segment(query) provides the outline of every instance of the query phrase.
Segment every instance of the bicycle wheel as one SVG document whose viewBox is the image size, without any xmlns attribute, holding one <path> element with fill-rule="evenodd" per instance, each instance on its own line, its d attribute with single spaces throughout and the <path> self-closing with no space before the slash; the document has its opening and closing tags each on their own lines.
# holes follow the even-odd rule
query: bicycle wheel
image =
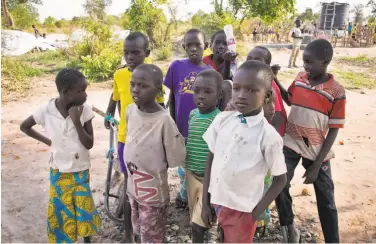
<svg viewBox="0 0 376 244">
<path fill-rule="evenodd" d="M 124 195 L 124 178 L 119 185 L 117 191 L 116 195 L 119 197 L 114 200 L 114 206 L 113 208 L 114 212 L 114 216 L 118 218 L 121 218 L 123 214 Z"/>
</svg>

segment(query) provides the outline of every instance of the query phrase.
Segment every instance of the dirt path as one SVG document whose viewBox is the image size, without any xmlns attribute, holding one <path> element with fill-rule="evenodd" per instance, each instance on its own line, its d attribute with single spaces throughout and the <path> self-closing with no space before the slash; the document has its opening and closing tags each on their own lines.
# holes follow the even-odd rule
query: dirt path
<svg viewBox="0 0 376 244">
<path fill-rule="evenodd" d="M 49 185 L 47 160 L 48 158 L 47 147 L 28 138 L 19 131 L 19 124 L 42 103 L 55 96 L 53 77 L 45 77 L 36 81 L 34 89 L 18 103 L 10 102 L 2 106 L 2 164 L 1 171 L 2 177 L 1 192 L 2 196 L 1 209 L 2 218 L 1 227 L 2 242 L 47 242 L 46 231 L 46 215 Z M 376 241 L 376 207 L 376 183 L 374 162 L 376 161 L 376 155 L 373 151 L 376 140 L 376 91 L 366 91 L 366 95 L 354 91 L 347 91 L 347 117 L 346 128 L 340 132 L 334 147 L 337 157 L 332 162 L 332 170 L 336 188 L 335 191 L 340 223 L 341 242 L 370 241 Z M 92 163 L 91 174 L 91 186 L 95 191 L 94 195 L 97 206 L 102 210 L 104 183 L 107 167 L 107 162 L 104 156 L 108 141 L 108 133 L 103 127 L 103 120 L 98 115 L 94 120 L 95 144 L 91 152 Z M 294 207 L 298 222 L 308 232 L 306 241 L 315 241 L 308 237 L 321 232 L 320 224 L 318 220 L 313 187 L 309 186 L 312 196 L 302 196 L 301 191 L 305 187 L 302 183 L 303 168 L 299 166 L 292 184 L 292 191 L 294 196 Z M 170 207 L 169 225 L 177 224 L 180 230 L 174 231 L 175 227 L 169 226 L 169 242 L 189 242 L 188 217 L 187 212 L 182 212 Z M 88 102 L 104 110 L 108 101 L 110 90 L 90 86 L 88 94 L 89 98 Z M 107 221 L 103 214 L 104 222 L 103 235 L 95 240 L 106 242 L 116 242 L 119 236 L 112 223 Z M 170 180 L 172 200 L 176 194 L 178 185 L 177 172 L 171 169 Z M 276 62 L 285 65 L 288 59 L 288 51 L 274 54 Z M 269 232 L 273 234 L 273 239 L 262 239 L 263 242 L 282 241 L 278 230 L 270 228 Z M 323 241 L 321 234 L 317 241 Z M 339 145 L 339 141 L 343 141 L 345 145 Z"/>
</svg>

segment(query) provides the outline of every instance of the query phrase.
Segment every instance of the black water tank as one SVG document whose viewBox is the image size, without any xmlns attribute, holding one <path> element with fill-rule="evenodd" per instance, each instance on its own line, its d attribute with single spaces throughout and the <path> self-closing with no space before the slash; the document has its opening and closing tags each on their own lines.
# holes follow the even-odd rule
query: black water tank
<svg viewBox="0 0 376 244">
<path fill-rule="evenodd" d="M 336 27 L 340 30 L 347 30 L 349 12 L 350 8 L 350 5 L 346 3 L 330 2 L 332 3 L 322 3 L 322 7 L 321 12 L 319 29 L 323 30 L 324 28 L 325 19 L 325 15 L 327 16 L 326 19 L 326 30 L 330 30 L 331 28 L 331 23 L 334 11 L 334 3 L 335 5 L 335 14 L 334 18 L 333 31 Z"/>
</svg>

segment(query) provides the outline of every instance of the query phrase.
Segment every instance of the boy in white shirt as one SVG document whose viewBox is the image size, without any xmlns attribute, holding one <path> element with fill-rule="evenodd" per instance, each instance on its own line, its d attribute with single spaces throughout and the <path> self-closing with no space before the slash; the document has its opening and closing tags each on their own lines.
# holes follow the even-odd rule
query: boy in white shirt
<svg viewBox="0 0 376 244">
<path fill-rule="evenodd" d="M 85 103 L 87 96 L 85 91 L 88 83 L 82 73 L 77 70 L 69 68 L 65 68 L 58 73 L 55 82 L 60 96 L 51 100 L 46 104 L 40 106 L 38 110 L 21 124 L 21 130 L 29 136 L 49 146 L 50 148 L 50 158 L 49 162 L 50 170 L 50 183 L 48 212 L 47 221 L 48 241 L 51 243 L 71 243 L 76 241 L 78 236 L 83 237 L 85 243 L 90 242 L 90 236 L 97 234 L 101 226 L 101 220 L 94 204 L 90 187 L 90 156 L 89 151 L 93 146 L 94 140 L 92 122 L 94 115 L 92 107 Z M 40 133 L 33 129 L 36 124 L 43 126 L 48 137 Z"/>
<path fill-rule="evenodd" d="M 302 33 L 300 28 L 301 26 L 301 22 L 298 18 L 295 22 L 296 26 L 296 28 L 294 28 L 292 32 L 293 44 L 292 51 L 289 62 L 289 68 L 292 68 L 292 65 L 294 68 L 298 68 L 298 66 L 296 64 L 297 57 L 298 57 L 303 38 Z"/>
<path fill-rule="evenodd" d="M 283 154 L 283 141 L 279 134 L 268 122 L 264 117 L 263 107 L 264 101 L 269 99 L 272 95 L 272 86 L 273 74 L 269 66 L 258 61 L 246 61 L 240 67 L 233 80 L 233 90 L 232 97 L 236 111 L 224 111 L 216 117 L 206 132 L 203 137 L 208 145 L 210 151 L 205 172 L 202 219 L 208 225 L 213 222 L 214 211 L 223 230 L 225 243 L 252 243 L 258 218 L 278 195 L 286 184 L 286 167 Z M 267 192 L 263 197 L 264 185 L 264 179 L 269 169 L 274 177 L 273 183 Z"/>
</svg>

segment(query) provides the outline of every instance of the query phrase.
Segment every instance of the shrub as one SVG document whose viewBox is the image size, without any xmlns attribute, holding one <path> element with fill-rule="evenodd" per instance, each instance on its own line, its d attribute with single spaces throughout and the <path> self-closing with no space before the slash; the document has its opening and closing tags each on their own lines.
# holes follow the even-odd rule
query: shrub
<svg viewBox="0 0 376 244">
<path fill-rule="evenodd" d="M 162 46 L 162 47 L 156 50 L 156 53 L 157 61 L 167 60 L 170 56 L 171 58 L 172 52 L 172 45 L 169 43 Z"/>
</svg>

